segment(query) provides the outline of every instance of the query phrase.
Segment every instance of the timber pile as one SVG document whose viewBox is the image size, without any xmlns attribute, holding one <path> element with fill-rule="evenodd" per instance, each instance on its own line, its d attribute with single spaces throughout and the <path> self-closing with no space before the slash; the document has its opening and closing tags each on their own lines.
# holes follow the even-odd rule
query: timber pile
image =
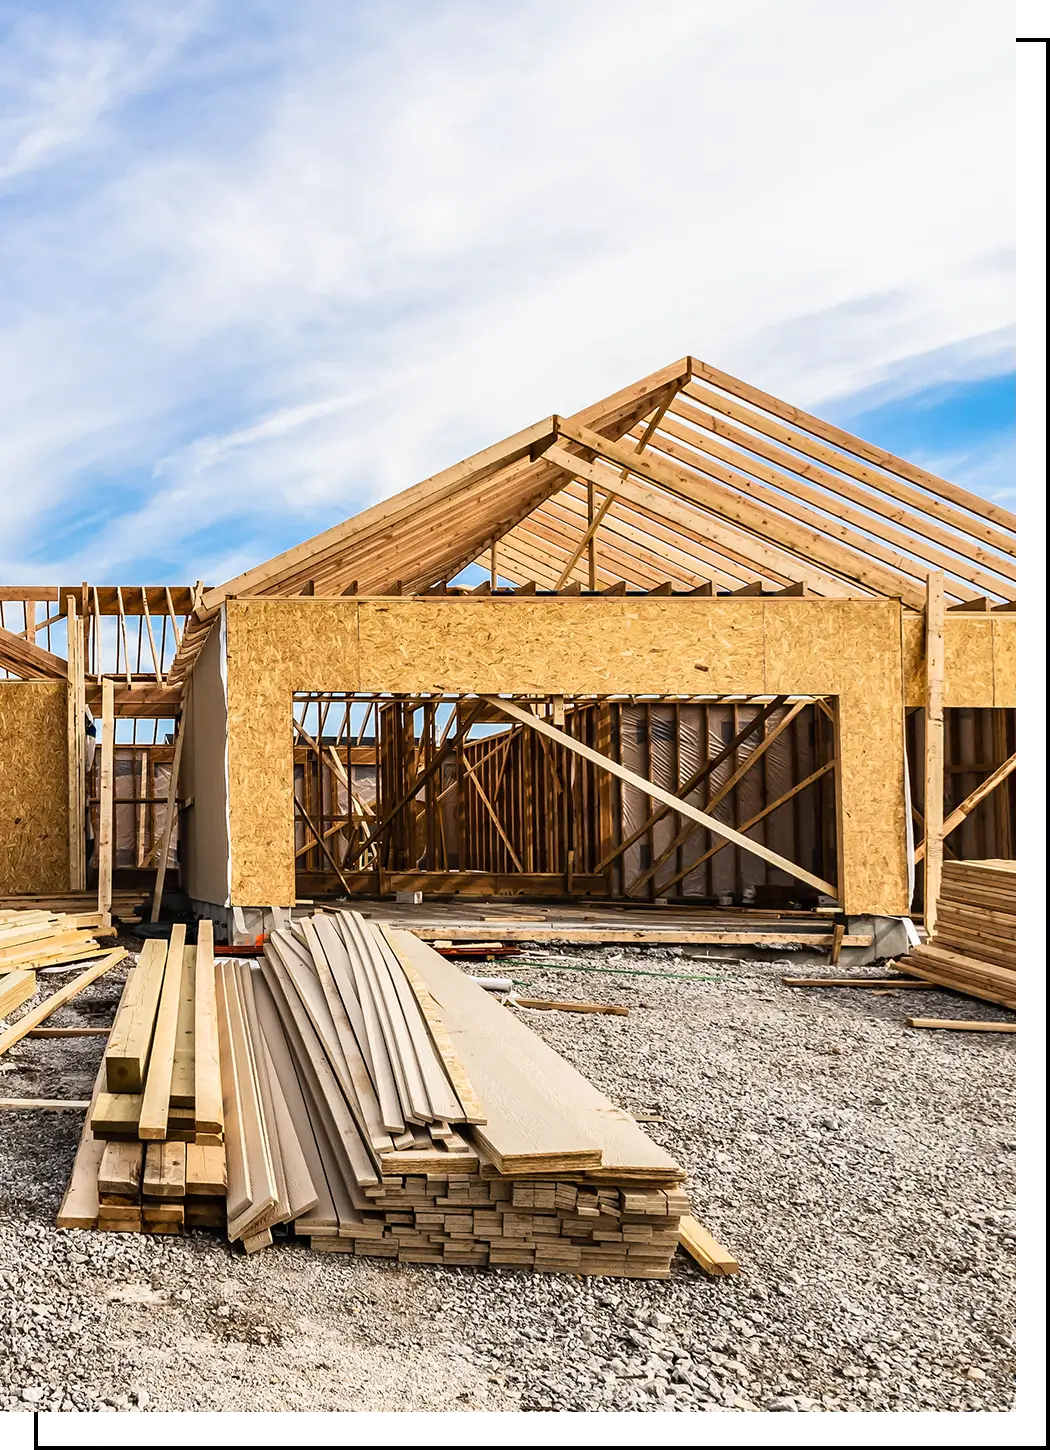
<svg viewBox="0 0 1050 1450">
<path fill-rule="evenodd" d="M 186 926 L 175 925 L 169 941 L 148 940 L 127 978 L 95 1086 L 70 1182 L 58 1216 L 58 1227 L 97 1227 L 102 1230 L 178 1233 L 185 1227 L 225 1227 L 226 1159 L 215 974 L 211 922 L 200 923 L 196 947 L 185 945 Z"/>
<path fill-rule="evenodd" d="M 1012 1009 L 1015 1005 L 1016 977 L 1016 862 L 1007 860 L 945 861 L 932 939 L 896 964 L 901 970 L 941 986 Z"/>
<path fill-rule="evenodd" d="M 162 968 L 144 951 L 118 1011 L 82 1149 L 80 1213 L 71 1182 L 59 1225 L 102 1227 L 167 1232 L 224 1219 L 227 1236 L 252 1251 L 269 1245 L 278 1227 L 308 1238 L 313 1249 L 417 1262 L 666 1279 L 688 1203 L 679 1166 L 635 1124 L 504 1007 L 419 939 L 342 911 L 303 919 L 269 937 L 262 961 L 215 961 L 199 937 L 195 963 L 174 935 Z M 173 1078 L 170 1022 L 185 994 L 167 983 L 173 960 L 181 958 L 182 981 L 191 967 L 199 1004 L 204 956 L 213 983 L 222 1095 L 222 1118 L 204 1121 L 199 1094 L 187 1104 Z M 193 1064 L 202 1050 L 199 1032 L 188 1053 Z M 199 1153 L 215 1152 L 209 1177 Z"/>
<path fill-rule="evenodd" d="M 66 914 L 44 909 L 28 910 L 0 910 L 0 981 L 4 974 L 12 971 L 77 962 L 107 951 L 100 945 L 102 938 L 111 939 L 115 934 L 99 913 Z"/>
</svg>

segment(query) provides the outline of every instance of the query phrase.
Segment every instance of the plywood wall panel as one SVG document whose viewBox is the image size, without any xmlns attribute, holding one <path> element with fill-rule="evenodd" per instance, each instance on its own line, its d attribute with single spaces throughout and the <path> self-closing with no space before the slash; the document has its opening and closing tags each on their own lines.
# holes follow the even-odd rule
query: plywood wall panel
<svg viewBox="0 0 1050 1450">
<path fill-rule="evenodd" d="M 994 702 L 993 633 L 993 616 L 958 614 L 945 621 L 945 706 L 949 708 L 991 708 Z"/>
<path fill-rule="evenodd" d="M 0 894 L 65 892 L 68 888 L 67 684 L 63 682 L 4 682 L 0 683 Z"/>
</svg>

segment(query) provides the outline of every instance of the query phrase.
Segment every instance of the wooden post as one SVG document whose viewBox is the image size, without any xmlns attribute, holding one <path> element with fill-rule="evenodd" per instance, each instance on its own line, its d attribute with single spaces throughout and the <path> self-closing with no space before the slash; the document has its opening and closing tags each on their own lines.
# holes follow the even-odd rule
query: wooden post
<svg viewBox="0 0 1050 1450">
<path fill-rule="evenodd" d="M 944 791 L 944 680 L 945 581 L 943 573 L 933 572 L 927 578 L 927 596 L 925 622 L 926 696 L 925 763 L 925 845 L 924 910 L 927 933 L 932 936 L 936 923 L 937 903 L 940 891 L 943 859 Z"/>
<path fill-rule="evenodd" d="M 114 715 L 114 685 L 111 677 L 102 680 L 102 724 L 98 850 L 98 910 L 105 925 L 109 925 L 112 899 L 113 849 L 114 749 L 115 726 Z"/>
<path fill-rule="evenodd" d="M 587 498 L 588 540 L 587 544 L 588 564 L 588 588 L 590 592 L 597 592 L 597 565 L 596 546 L 593 527 L 595 507 L 595 490 L 593 481 L 589 478 L 586 482 Z"/>
<path fill-rule="evenodd" d="M 176 725 L 176 732 L 171 770 L 168 786 L 164 824 L 161 837 L 150 920 L 155 923 L 159 918 L 170 844 L 177 816 L 177 789 L 185 731 L 186 709 L 189 700 L 184 700 L 182 714 Z M 192 686 L 187 681 L 186 695 Z"/>
<path fill-rule="evenodd" d="M 493 536 L 490 543 L 490 588 L 494 590 L 498 587 L 498 561 L 497 538 Z"/>
<path fill-rule="evenodd" d="M 85 816 L 86 812 L 85 751 L 86 705 L 84 663 L 84 638 L 77 615 L 75 599 L 70 595 L 67 600 L 68 667 L 69 679 L 67 703 L 68 826 L 69 888 L 72 893 L 86 890 Z"/>
</svg>

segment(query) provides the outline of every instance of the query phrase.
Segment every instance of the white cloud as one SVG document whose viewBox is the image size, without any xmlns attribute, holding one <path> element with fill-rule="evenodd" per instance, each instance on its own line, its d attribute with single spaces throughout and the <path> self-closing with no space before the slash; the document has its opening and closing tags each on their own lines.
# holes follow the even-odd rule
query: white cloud
<svg viewBox="0 0 1050 1450">
<path fill-rule="evenodd" d="M 993 3 L 893 0 L 846 8 L 833 0 L 601 3 L 331 5 L 129 8 L 128 16 L 176 16 L 164 29 L 108 18 L 101 32 L 35 30 L 4 113 L 13 183 L 0 259 L 13 285 L 0 311 L 0 572 L 84 577 L 222 577 L 552 411 L 570 412 L 689 350 L 805 405 L 921 371 L 926 354 L 970 370 L 1012 323 L 1012 41 L 1009 9 Z M 89 499 L 93 522 L 73 537 L 54 523 Z"/>
</svg>

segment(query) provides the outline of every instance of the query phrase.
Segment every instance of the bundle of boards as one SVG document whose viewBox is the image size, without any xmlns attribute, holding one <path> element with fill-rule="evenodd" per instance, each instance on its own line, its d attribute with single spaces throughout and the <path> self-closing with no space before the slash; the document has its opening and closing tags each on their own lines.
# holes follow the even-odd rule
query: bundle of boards
<svg viewBox="0 0 1050 1450">
<path fill-rule="evenodd" d="M 1012 1009 L 1016 1006 L 1016 862 L 1011 860 L 945 861 L 933 937 L 896 965 L 906 972 L 950 989 Z"/>
<path fill-rule="evenodd" d="M 101 954 L 107 949 L 100 945 L 102 939 L 112 940 L 115 933 L 98 912 L 69 915 L 40 909 L 36 910 L 0 910 L 0 974 L 29 965 L 39 967 L 77 962 L 93 955 Z"/>
<path fill-rule="evenodd" d="M 288 1222 L 317 1249 L 421 1263 L 512 1266 L 553 1271 L 667 1277 L 687 1203 L 678 1166 L 623 1113 L 479 986 L 414 936 L 371 924 L 352 911 L 303 918 L 267 941 L 263 963 L 224 963 L 219 978 L 232 1050 L 223 1052 L 231 1238 L 246 1220 L 255 1228 L 247 1247 L 263 1246 L 272 1227 Z"/>
<path fill-rule="evenodd" d="M 216 981 L 211 922 L 199 923 L 197 946 L 186 946 L 186 926 L 174 925 L 169 941 L 148 940 L 127 978 L 96 1081 L 71 1179 L 57 1219 L 59 1227 L 97 1227 L 104 1230 L 178 1233 L 185 1227 L 225 1227 L 226 1169 Z"/>
</svg>

